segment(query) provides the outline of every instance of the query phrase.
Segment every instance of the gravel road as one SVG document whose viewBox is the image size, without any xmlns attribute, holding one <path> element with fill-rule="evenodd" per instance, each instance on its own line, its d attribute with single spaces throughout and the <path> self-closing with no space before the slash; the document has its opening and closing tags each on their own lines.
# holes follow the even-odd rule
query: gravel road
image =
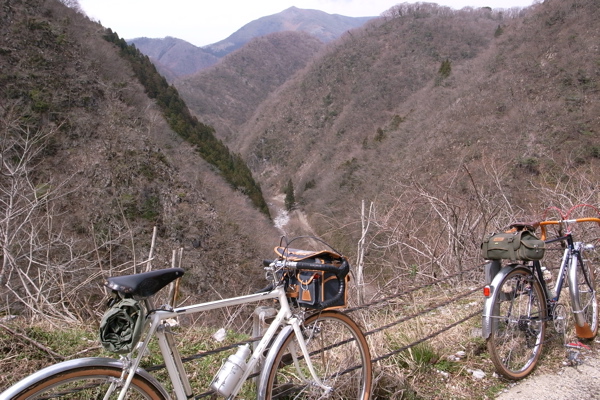
<svg viewBox="0 0 600 400">
<path fill-rule="evenodd" d="M 521 399 L 526 400 L 530 399 L 559 400 L 567 400 L 600 399 L 600 357 L 597 353 L 588 352 L 586 355 L 580 354 L 578 356 L 579 362 L 574 366 L 564 366 L 556 374 L 543 374 L 539 375 L 535 374 L 515 384 L 507 390 L 499 395 L 496 399 L 505 400 Z"/>
</svg>

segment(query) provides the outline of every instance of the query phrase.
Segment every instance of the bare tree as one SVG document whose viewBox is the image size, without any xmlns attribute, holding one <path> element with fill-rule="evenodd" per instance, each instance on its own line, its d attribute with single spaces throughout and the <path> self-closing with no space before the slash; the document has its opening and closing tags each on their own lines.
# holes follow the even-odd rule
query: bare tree
<svg viewBox="0 0 600 400">
<path fill-rule="evenodd" d="M 76 241 L 65 234 L 57 208 L 58 201 L 69 194 L 67 187 L 68 180 L 59 181 L 42 173 L 40 167 L 50 140 L 58 128 L 42 128 L 29 126 L 22 123 L 23 119 L 12 112 L 6 112 L 0 123 L 0 133 L 2 137 L 0 144 L 0 246 L 1 250 L 0 284 L 13 300 L 13 308 L 24 308 L 33 314 L 51 317 L 59 316 L 69 319 L 77 319 L 69 308 L 67 299 L 84 282 L 93 277 L 86 274 L 80 274 L 78 285 L 66 286 L 67 274 L 77 275 L 77 270 L 84 267 L 80 262 L 88 257 L 81 254 Z"/>
<path fill-rule="evenodd" d="M 78 0 L 60 0 L 61 4 L 62 3 L 68 7 L 73 9 L 79 12 L 83 13 L 81 6 Z"/>
<path fill-rule="evenodd" d="M 436 185 L 431 182 L 425 185 L 417 181 L 399 184 L 394 188 L 395 198 L 385 201 L 383 195 L 373 206 L 369 216 L 370 230 L 362 239 L 365 252 L 369 255 L 365 260 L 365 275 L 372 279 L 368 283 L 371 287 L 376 286 L 384 293 L 394 292 L 411 283 L 419 284 L 468 270 L 483 262 L 480 255 L 481 240 L 486 234 L 504 228 L 524 212 L 507 200 L 501 183 L 510 171 L 510 164 L 498 165 L 488 162 L 483 175 L 487 185 L 477 181 L 466 166 L 462 165 L 445 181 Z M 466 274 L 465 279 L 473 278 Z"/>
</svg>

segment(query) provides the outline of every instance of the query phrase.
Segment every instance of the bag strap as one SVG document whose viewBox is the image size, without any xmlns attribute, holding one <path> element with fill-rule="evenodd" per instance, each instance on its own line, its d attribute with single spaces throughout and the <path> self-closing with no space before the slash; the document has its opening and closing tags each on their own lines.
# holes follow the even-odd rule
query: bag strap
<svg viewBox="0 0 600 400">
<path fill-rule="evenodd" d="M 516 254 L 515 254 L 513 242 L 514 242 L 517 236 L 517 234 L 514 235 L 509 237 L 508 240 L 508 247 L 511 259 L 511 261 L 515 262 L 516 260 Z M 519 240 L 518 240 L 519 242 L 521 241 Z"/>
<path fill-rule="evenodd" d="M 315 278 L 318 275 L 311 271 L 310 271 L 311 273 L 309 278 L 305 280 L 303 280 L 300 278 L 300 274 L 298 274 L 296 278 L 300 282 L 302 286 L 308 286 Z"/>
</svg>

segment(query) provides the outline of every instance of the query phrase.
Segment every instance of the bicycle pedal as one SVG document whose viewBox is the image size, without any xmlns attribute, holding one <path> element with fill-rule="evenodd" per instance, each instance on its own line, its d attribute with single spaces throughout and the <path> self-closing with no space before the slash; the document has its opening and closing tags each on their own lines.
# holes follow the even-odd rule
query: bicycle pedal
<svg viewBox="0 0 600 400">
<path fill-rule="evenodd" d="M 583 350 L 581 349 L 587 350 L 591 350 L 591 347 L 584 344 L 580 342 L 572 342 L 565 345 L 565 347 L 569 348 L 578 349 Z"/>
<path fill-rule="evenodd" d="M 581 364 L 582 364 L 582 362 L 579 358 L 579 352 L 577 351 L 569 351 L 567 355 L 567 361 L 564 361 L 563 364 L 565 366 L 576 367 Z"/>
</svg>

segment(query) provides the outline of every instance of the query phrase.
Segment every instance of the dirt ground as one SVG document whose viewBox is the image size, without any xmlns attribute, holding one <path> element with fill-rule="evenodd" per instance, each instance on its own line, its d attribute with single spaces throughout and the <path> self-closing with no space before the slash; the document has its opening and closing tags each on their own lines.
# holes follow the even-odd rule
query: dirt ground
<svg viewBox="0 0 600 400">
<path fill-rule="evenodd" d="M 564 366 L 554 373 L 535 374 L 515 384 L 499 395 L 496 399 L 505 400 L 521 399 L 526 400 L 530 399 L 561 400 L 600 399 L 600 355 L 596 352 L 588 352 L 584 353 L 572 353 L 577 358 L 569 364 L 567 361 Z"/>
</svg>

